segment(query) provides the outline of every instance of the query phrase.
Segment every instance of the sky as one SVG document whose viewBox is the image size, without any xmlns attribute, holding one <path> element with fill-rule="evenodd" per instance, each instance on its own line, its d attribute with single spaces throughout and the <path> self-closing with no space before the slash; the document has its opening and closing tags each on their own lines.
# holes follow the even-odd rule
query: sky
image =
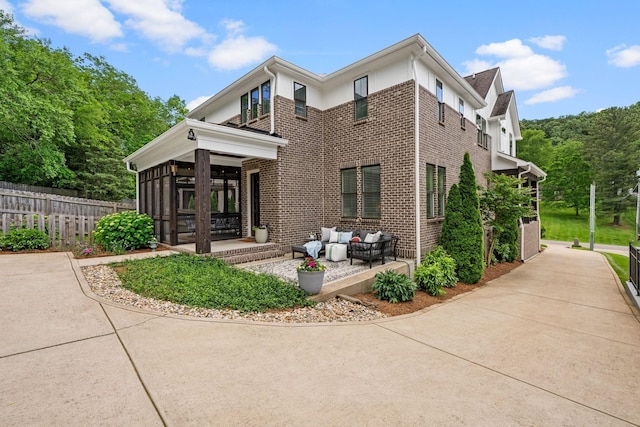
<svg viewBox="0 0 640 427">
<path fill-rule="evenodd" d="M 16 23 L 26 29 L 30 35 L 51 40 L 53 47 L 67 47 L 75 57 L 87 53 L 104 57 L 111 65 L 133 77 L 140 88 L 151 96 L 166 99 L 177 94 L 191 108 L 223 89 L 273 55 L 318 74 L 333 72 L 418 33 L 462 76 L 497 66 L 501 67 L 505 90 L 515 90 L 520 119 L 532 120 L 591 112 L 610 107 L 624 107 L 640 102 L 640 0 L 583 0 L 574 2 L 559 0 L 480 1 L 372 0 L 363 3 L 350 0 L 261 1 L 168 0 L 0 0 L 0 9 L 13 15 Z"/>
</svg>

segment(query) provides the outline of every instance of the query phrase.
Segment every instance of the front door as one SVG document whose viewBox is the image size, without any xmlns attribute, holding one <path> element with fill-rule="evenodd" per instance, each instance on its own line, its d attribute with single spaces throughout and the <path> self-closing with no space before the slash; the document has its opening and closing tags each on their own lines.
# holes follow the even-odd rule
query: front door
<svg viewBox="0 0 640 427">
<path fill-rule="evenodd" d="M 251 206 L 250 205 L 251 219 L 251 234 L 254 235 L 253 228 L 255 226 L 260 226 L 260 202 L 259 179 L 259 173 L 254 173 L 250 175 L 250 188 L 251 196 L 250 200 Z"/>
</svg>

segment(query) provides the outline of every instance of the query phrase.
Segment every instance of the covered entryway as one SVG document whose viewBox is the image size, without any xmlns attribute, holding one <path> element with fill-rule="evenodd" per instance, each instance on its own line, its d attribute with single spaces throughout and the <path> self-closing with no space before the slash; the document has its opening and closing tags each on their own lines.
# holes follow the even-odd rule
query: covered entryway
<svg viewBox="0 0 640 427">
<path fill-rule="evenodd" d="M 172 245 L 196 241 L 196 253 L 210 253 L 212 240 L 242 236 L 242 224 L 254 224 L 259 218 L 259 174 L 251 175 L 251 217 L 246 217 L 242 206 L 243 197 L 241 193 L 242 163 L 250 159 L 277 159 L 279 147 L 285 146 L 289 141 L 258 130 L 219 125 L 190 119 L 185 119 L 126 158 L 128 169 L 136 174 L 138 212 L 146 213 L 154 219 L 155 234 L 164 242 Z"/>
</svg>

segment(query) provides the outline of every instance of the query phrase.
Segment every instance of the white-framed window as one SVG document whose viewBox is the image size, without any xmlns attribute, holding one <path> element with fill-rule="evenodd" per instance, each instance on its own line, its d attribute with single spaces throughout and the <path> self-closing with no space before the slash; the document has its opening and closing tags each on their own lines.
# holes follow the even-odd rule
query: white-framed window
<svg viewBox="0 0 640 427">
<path fill-rule="evenodd" d="M 295 111 L 295 115 L 303 117 L 307 117 L 307 106 L 306 101 L 307 103 L 306 94 L 306 86 L 296 82 L 294 82 L 294 93 Z"/>
<path fill-rule="evenodd" d="M 465 105 L 464 104 L 464 100 L 461 98 L 459 98 L 459 107 L 460 121 L 460 125 L 462 129 L 465 129 L 465 125 L 464 110 Z"/>
<path fill-rule="evenodd" d="M 354 81 L 354 92 L 355 114 L 355 121 L 366 119 L 368 115 L 368 76 L 365 76 Z"/>
</svg>

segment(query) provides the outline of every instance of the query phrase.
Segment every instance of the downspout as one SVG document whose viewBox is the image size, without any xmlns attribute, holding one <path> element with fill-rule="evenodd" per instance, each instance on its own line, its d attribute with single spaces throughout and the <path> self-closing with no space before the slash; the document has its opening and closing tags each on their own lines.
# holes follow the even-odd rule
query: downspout
<svg viewBox="0 0 640 427">
<path fill-rule="evenodd" d="M 420 143 L 420 138 L 419 93 L 419 86 L 417 74 L 417 68 L 416 64 L 418 59 L 426 53 L 426 46 L 423 46 L 421 54 L 417 57 L 411 55 L 411 59 L 414 82 L 414 99 L 415 105 L 414 110 L 415 114 L 414 121 L 414 141 L 415 145 L 414 154 L 414 163 L 415 181 L 414 185 L 415 189 L 415 224 L 416 228 L 415 232 L 416 244 L 416 265 L 421 262 L 421 245 L 420 196 L 420 151 L 419 147 Z"/>
<path fill-rule="evenodd" d="M 131 162 L 127 161 L 126 163 L 127 171 L 135 174 L 136 182 L 136 213 L 140 213 L 139 200 L 140 200 L 139 195 L 139 187 L 140 189 L 139 180 L 139 175 L 137 171 L 138 170 L 133 170 L 131 167 Z"/>
<path fill-rule="evenodd" d="M 519 222 L 520 238 L 521 242 L 520 243 L 520 247 L 521 261 L 524 261 L 524 224 L 521 217 L 518 221 Z M 531 168 L 531 163 L 528 163 L 528 165 L 527 169 L 523 171 L 518 173 L 518 178 L 521 179 L 523 175 L 530 172 Z M 521 186 L 523 185 L 519 184 L 519 188 L 523 187 Z"/>
<path fill-rule="evenodd" d="M 276 93 L 276 76 L 264 65 L 264 70 L 270 77 L 272 81 L 272 87 L 270 91 L 271 100 L 270 113 L 270 135 L 273 135 L 275 130 L 275 99 L 273 95 Z"/>
</svg>

